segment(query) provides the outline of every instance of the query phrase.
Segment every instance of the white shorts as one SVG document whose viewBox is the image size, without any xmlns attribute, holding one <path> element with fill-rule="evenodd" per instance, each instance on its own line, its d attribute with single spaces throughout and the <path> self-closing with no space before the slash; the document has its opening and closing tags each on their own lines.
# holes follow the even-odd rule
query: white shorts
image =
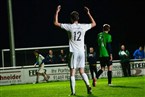
<svg viewBox="0 0 145 97">
<path fill-rule="evenodd" d="M 76 69 L 77 68 L 84 68 L 85 66 L 85 53 L 83 52 L 71 52 L 70 54 L 70 58 L 69 67 L 72 68 Z"/>
<path fill-rule="evenodd" d="M 38 73 L 44 73 L 45 72 L 44 68 L 44 64 L 42 64 L 41 67 L 39 67 Z"/>
</svg>

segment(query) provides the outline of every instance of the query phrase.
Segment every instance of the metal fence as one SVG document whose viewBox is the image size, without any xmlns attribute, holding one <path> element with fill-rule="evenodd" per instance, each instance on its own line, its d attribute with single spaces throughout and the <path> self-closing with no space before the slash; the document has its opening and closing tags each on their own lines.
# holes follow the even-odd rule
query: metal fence
<svg viewBox="0 0 145 97">
<path fill-rule="evenodd" d="M 56 56 L 58 55 L 61 49 L 63 49 L 67 54 L 68 52 L 68 45 L 64 45 L 62 46 L 53 46 L 43 47 L 39 47 L 23 48 L 17 48 L 15 49 L 16 57 L 16 66 L 27 66 L 31 65 L 35 63 L 35 57 L 33 53 L 34 50 L 39 50 L 44 57 L 47 55 L 49 50 L 51 49 Z M 2 65 L 0 67 L 12 67 L 13 65 L 11 64 L 10 55 L 10 49 L 2 49 Z"/>
</svg>

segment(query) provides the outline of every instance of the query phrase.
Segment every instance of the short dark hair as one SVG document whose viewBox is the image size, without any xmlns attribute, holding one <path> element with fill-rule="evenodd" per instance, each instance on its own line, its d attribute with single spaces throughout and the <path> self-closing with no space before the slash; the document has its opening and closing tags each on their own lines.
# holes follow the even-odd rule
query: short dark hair
<svg viewBox="0 0 145 97">
<path fill-rule="evenodd" d="M 103 31 L 109 31 L 110 29 L 110 25 L 108 24 L 104 24 L 103 27 Z"/>
<path fill-rule="evenodd" d="M 70 18 L 72 22 L 80 20 L 79 19 L 79 13 L 77 11 L 73 11 L 72 13 L 71 11 Z"/>
<path fill-rule="evenodd" d="M 40 51 L 38 50 L 34 50 L 34 53 L 38 53 L 39 55 Z"/>
</svg>

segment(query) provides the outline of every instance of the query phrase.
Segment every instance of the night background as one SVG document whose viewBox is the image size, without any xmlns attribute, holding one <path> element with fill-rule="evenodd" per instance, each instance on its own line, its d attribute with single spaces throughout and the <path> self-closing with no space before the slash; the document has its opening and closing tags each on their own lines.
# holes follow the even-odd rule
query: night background
<svg viewBox="0 0 145 97">
<path fill-rule="evenodd" d="M 126 48 L 130 51 L 131 57 L 133 53 L 140 45 L 145 45 L 145 37 L 144 39 L 145 33 L 144 27 L 145 9 L 145 4 L 143 0 L 118 0 L 114 1 L 108 0 L 12 0 L 13 16 L 14 30 L 15 44 L 15 48 L 37 47 L 52 46 L 57 46 L 68 45 L 68 38 L 66 33 L 62 29 L 58 28 L 53 25 L 54 16 L 56 9 L 56 8 L 59 4 L 63 7 L 62 8 L 59 14 L 59 22 L 68 23 L 70 23 L 69 14 L 74 10 L 78 11 L 80 14 L 80 23 L 89 23 L 90 21 L 85 11 L 84 10 L 84 6 L 88 7 L 97 24 L 95 28 L 92 29 L 87 32 L 85 38 L 85 42 L 88 47 L 92 46 L 96 48 L 97 48 L 96 37 L 97 39 L 97 34 L 102 31 L 102 26 L 105 22 L 111 25 L 111 29 L 110 33 L 112 36 L 113 41 L 112 43 L 113 53 L 114 59 L 118 59 L 118 53 L 121 44 L 125 44 Z M 0 49 L 10 49 L 9 38 L 8 19 L 8 15 L 7 0 L 0 0 L 0 26 L 1 24 L 0 31 Z"/>
</svg>

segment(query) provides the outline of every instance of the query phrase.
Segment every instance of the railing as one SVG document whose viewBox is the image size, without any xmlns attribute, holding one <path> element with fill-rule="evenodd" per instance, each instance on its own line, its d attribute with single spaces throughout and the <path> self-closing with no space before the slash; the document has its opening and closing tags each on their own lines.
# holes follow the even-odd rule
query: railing
<svg viewBox="0 0 145 97">
<path fill-rule="evenodd" d="M 45 56 L 48 54 L 48 50 L 51 49 L 52 49 L 54 53 L 59 53 L 59 50 L 62 49 L 64 49 L 67 53 L 68 51 L 68 45 L 65 45 L 61 46 L 54 46 L 42 47 L 38 47 L 24 48 L 17 48 L 15 49 L 16 55 L 16 66 L 27 66 L 33 64 L 35 60 L 35 56 L 33 55 L 33 51 L 37 49 L 38 50 L 40 50 L 41 54 Z M 10 60 L 10 49 L 2 49 L 2 66 L 0 66 L 1 67 L 10 67 L 14 65 L 11 65 Z"/>
</svg>

